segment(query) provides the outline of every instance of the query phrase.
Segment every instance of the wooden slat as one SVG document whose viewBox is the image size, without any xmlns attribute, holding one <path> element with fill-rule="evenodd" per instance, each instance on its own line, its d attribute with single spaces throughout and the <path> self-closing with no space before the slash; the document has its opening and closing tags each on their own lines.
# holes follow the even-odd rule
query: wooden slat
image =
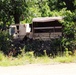
<svg viewBox="0 0 76 75">
<path fill-rule="evenodd" d="M 59 28 L 63 28 L 60 26 L 56 26 L 58 27 L 34 27 L 34 29 L 50 29 Z"/>
<path fill-rule="evenodd" d="M 54 32 L 56 33 L 52 32 L 54 33 L 34 33 L 33 37 L 35 38 L 33 39 L 42 39 L 55 38 L 59 38 L 57 37 L 62 36 L 62 33 L 60 32 Z"/>
</svg>

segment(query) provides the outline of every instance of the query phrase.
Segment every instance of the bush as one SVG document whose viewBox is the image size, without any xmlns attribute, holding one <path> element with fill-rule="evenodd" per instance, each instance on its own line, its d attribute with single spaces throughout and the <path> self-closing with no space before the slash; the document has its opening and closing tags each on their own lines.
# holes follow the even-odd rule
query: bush
<svg viewBox="0 0 76 75">
<path fill-rule="evenodd" d="M 0 50 L 6 54 L 7 54 L 8 50 L 10 46 L 9 38 L 8 31 L 4 30 L 2 30 L 4 31 L 0 30 Z"/>
</svg>

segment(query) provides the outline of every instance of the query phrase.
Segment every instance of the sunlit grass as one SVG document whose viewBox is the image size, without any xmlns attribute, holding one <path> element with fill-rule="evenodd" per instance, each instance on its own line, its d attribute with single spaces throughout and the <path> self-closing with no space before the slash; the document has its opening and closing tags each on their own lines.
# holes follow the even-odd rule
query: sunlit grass
<svg viewBox="0 0 76 75">
<path fill-rule="evenodd" d="M 60 56 L 62 57 L 58 56 L 54 58 L 48 57 L 47 55 L 39 57 L 35 57 L 33 54 L 33 52 L 28 52 L 24 54 L 19 55 L 16 57 L 9 56 L 11 57 L 5 56 L 1 51 L 0 54 L 0 66 L 15 66 L 20 65 L 33 64 L 46 64 L 59 63 L 67 63 L 76 62 L 76 55 L 70 56 L 72 55 L 64 56 Z"/>
<path fill-rule="evenodd" d="M 68 56 L 58 57 L 58 55 L 55 59 L 54 57 L 54 62 L 67 63 L 69 63 L 74 62 L 75 58 L 75 56 L 70 56 L 66 57 Z"/>
</svg>

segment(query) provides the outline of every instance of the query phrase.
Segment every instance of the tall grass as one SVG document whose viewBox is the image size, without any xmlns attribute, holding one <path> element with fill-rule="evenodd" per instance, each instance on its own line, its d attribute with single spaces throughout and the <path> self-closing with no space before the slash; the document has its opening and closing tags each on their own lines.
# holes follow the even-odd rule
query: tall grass
<svg viewBox="0 0 76 75">
<path fill-rule="evenodd" d="M 16 57 L 9 56 L 11 57 L 5 56 L 1 51 L 0 53 L 0 66 L 12 66 L 16 65 L 14 66 L 20 65 L 33 64 L 45 64 L 58 63 L 65 63 L 76 62 L 76 55 L 70 56 L 71 55 L 66 56 L 66 55 L 59 57 L 61 56 L 58 56 L 54 58 L 49 57 L 46 55 L 39 57 L 35 57 L 33 54 L 33 52 L 29 52 L 21 54 Z"/>
<path fill-rule="evenodd" d="M 3 61 L 5 58 L 4 54 L 1 52 L 0 53 L 0 61 Z"/>
</svg>

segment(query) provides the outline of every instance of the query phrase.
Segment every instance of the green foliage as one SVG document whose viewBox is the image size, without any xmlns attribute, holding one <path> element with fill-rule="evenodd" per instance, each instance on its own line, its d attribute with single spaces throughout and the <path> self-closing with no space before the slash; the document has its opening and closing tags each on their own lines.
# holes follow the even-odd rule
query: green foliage
<svg viewBox="0 0 76 75">
<path fill-rule="evenodd" d="M 9 25 L 12 21 L 12 17 L 10 15 L 10 9 L 11 9 L 10 5 L 9 0 L 0 0 L 0 23 L 1 21 L 4 29 L 5 26 L 5 29 L 7 24 Z M 8 23 L 8 22 L 9 22 L 10 23 Z"/>
<path fill-rule="evenodd" d="M 63 34 L 64 36 L 62 41 L 64 45 L 65 43 L 64 47 L 67 48 L 69 49 L 67 50 L 72 50 L 72 53 L 76 45 L 76 40 L 75 36 L 76 32 L 76 28 L 75 23 L 73 19 L 75 15 L 75 14 L 70 11 L 66 11 L 65 14 L 65 16 L 63 24 L 63 29 L 64 27 L 63 32 Z"/>
<path fill-rule="evenodd" d="M 9 49 L 10 45 L 9 39 L 8 32 L 9 31 L 4 31 L 6 30 L 2 31 L 0 29 L 0 50 L 4 52 L 6 55 Z"/>
</svg>

